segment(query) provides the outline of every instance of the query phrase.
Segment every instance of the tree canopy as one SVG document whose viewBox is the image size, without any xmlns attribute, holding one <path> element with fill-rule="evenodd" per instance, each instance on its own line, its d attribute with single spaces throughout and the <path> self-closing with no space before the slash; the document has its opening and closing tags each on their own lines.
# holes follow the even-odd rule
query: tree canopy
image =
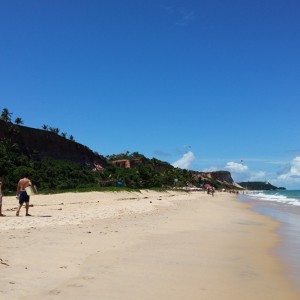
<svg viewBox="0 0 300 300">
<path fill-rule="evenodd" d="M 7 191 L 15 191 L 18 180 L 27 174 L 40 191 L 49 192 L 60 191 L 82 187 L 112 186 L 116 186 L 119 181 L 125 187 L 138 189 L 145 188 L 155 188 L 179 186 L 185 186 L 188 182 L 196 185 L 202 182 L 194 178 L 191 171 L 175 168 L 166 168 L 162 170 L 157 167 L 159 160 L 155 159 L 148 160 L 148 163 L 139 165 L 132 168 L 121 168 L 109 163 L 108 167 L 101 171 L 95 171 L 90 168 L 82 166 L 78 164 L 67 161 L 49 159 L 37 160 L 31 159 L 22 153 L 17 145 L 8 140 L 2 140 L 0 143 L 0 177 L 2 177 Z M 118 154 L 112 157 L 120 157 Z M 134 157 L 138 156 L 135 152 Z"/>
</svg>

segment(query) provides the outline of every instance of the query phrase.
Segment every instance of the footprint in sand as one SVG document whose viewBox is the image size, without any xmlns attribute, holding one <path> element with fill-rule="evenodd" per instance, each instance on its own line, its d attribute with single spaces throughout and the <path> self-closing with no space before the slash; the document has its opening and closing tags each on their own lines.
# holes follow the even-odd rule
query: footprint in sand
<svg viewBox="0 0 300 300">
<path fill-rule="evenodd" d="M 59 268 L 63 269 L 67 269 L 67 266 L 62 266 Z"/>
<path fill-rule="evenodd" d="M 0 264 L 2 264 L 6 266 L 9 266 L 9 264 L 4 261 L 4 260 L 0 258 Z"/>
<path fill-rule="evenodd" d="M 57 289 L 56 289 L 49 291 L 49 294 L 52 295 L 57 295 L 61 293 L 61 291 Z"/>
</svg>

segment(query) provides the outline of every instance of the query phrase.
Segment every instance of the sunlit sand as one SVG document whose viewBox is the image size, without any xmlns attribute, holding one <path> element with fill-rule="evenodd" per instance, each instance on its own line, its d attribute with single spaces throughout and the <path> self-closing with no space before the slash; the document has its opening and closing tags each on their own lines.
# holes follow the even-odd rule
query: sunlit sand
<svg viewBox="0 0 300 300">
<path fill-rule="evenodd" d="M 245 204 L 238 202 L 233 194 L 218 192 L 213 197 L 202 192 L 193 192 L 189 193 L 172 191 L 164 192 L 144 191 L 140 192 L 103 192 L 71 193 L 51 195 L 36 195 L 31 197 L 30 217 L 25 217 L 25 209 L 21 210 L 19 217 L 14 216 L 18 201 L 13 197 L 3 197 L 3 210 L 6 215 L 0 222 L 1 243 L 0 266 L 0 297 L 7 300 L 14 299 L 32 300 L 45 299 L 144 299 L 158 299 L 253 300 L 295 300 L 300 298 L 291 282 L 284 275 L 284 267 L 273 252 L 280 239 L 275 231 L 278 225 L 273 220 L 255 213 Z"/>
</svg>

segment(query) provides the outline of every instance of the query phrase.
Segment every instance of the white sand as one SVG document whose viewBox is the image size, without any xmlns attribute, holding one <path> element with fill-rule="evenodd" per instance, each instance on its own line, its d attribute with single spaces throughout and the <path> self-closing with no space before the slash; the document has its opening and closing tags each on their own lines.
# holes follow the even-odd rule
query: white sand
<svg viewBox="0 0 300 300">
<path fill-rule="evenodd" d="M 0 257 L 0 299 L 124 299 L 162 299 L 249 300 L 295 300 L 300 298 L 289 280 L 283 276 L 283 267 L 272 251 L 278 242 L 278 236 L 274 233 L 277 223 L 268 218 L 255 214 L 244 204 L 237 202 L 232 194 L 216 193 L 215 197 L 199 192 L 188 193 L 174 192 L 155 192 L 144 191 L 132 193 L 102 193 L 98 192 L 32 196 L 30 212 L 33 217 L 24 217 L 25 209 L 21 210 L 20 218 L 15 216 L 17 201 L 14 197 L 3 197 L 3 211 L 7 216 L 0 219 L 1 248 Z"/>
</svg>

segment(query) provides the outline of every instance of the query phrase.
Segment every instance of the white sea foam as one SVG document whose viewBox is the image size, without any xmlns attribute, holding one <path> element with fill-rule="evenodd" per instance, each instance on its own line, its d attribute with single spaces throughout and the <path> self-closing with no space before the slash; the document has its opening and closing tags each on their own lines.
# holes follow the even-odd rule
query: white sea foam
<svg viewBox="0 0 300 300">
<path fill-rule="evenodd" d="M 255 192 L 251 193 L 248 193 L 247 196 L 253 199 L 265 201 L 276 202 L 284 204 L 296 206 L 300 206 L 300 202 L 299 199 L 294 198 L 290 198 L 286 196 L 279 193 L 269 194 L 267 194 L 263 192 Z"/>
</svg>

